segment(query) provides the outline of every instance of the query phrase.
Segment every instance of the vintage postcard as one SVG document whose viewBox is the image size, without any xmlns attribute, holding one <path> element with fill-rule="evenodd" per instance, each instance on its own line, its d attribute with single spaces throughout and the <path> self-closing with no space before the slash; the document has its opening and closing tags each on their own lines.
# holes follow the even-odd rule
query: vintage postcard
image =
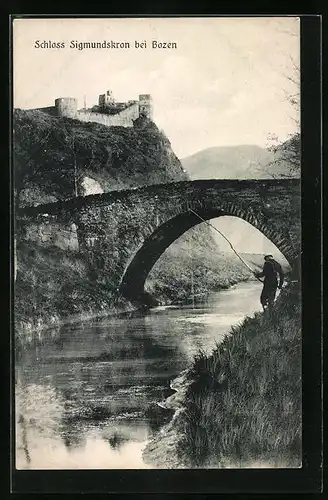
<svg viewBox="0 0 328 500">
<path fill-rule="evenodd" d="M 301 220 L 300 215 L 300 21 L 298 17 L 70 18 L 21 18 L 13 19 L 13 142 L 14 202 L 14 368 L 15 466 L 16 470 L 219 469 L 296 469 L 302 467 L 302 341 L 300 271 Z"/>
</svg>

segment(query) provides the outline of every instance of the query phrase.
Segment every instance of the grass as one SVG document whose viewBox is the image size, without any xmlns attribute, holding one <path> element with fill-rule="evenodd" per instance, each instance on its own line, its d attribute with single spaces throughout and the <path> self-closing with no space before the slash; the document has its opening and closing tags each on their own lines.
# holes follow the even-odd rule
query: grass
<svg viewBox="0 0 328 500">
<path fill-rule="evenodd" d="M 17 247 L 17 255 L 18 267 L 14 299 L 15 313 L 15 328 L 16 338 L 24 338 L 47 326 L 55 326 L 62 320 L 75 316 L 86 317 L 112 308 L 114 304 L 113 292 L 99 283 L 95 284 L 88 277 L 88 267 L 84 257 L 81 253 L 68 252 L 55 247 L 41 247 L 32 242 L 20 242 Z"/>
<path fill-rule="evenodd" d="M 194 381 L 188 390 L 184 410 L 177 421 L 181 436 L 178 446 L 178 453 L 183 461 L 191 467 L 250 467 L 256 464 L 265 464 L 269 466 L 297 467 L 301 466 L 301 336 L 299 291 L 294 286 L 283 290 L 272 313 L 257 314 L 231 330 L 231 332 L 208 358 L 202 352 L 195 358 L 191 371 L 191 376 Z"/>
</svg>

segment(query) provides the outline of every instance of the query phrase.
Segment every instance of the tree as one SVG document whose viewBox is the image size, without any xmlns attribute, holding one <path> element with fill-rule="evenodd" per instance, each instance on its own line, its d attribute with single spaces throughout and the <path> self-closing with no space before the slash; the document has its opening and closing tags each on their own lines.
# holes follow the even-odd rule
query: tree
<svg viewBox="0 0 328 500">
<path fill-rule="evenodd" d="M 301 145 L 300 122 L 300 67 L 290 56 L 290 60 L 293 74 L 285 75 L 285 78 L 291 83 L 294 88 L 294 91 L 285 92 L 285 98 L 287 102 L 289 102 L 293 110 L 294 117 L 292 119 L 296 127 L 296 131 L 289 135 L 288 139 L 282 142 L 279 142 L 277 137 L 273 135 L 269 138 L 273 143 L 271 147 L 267 148 L 274 154 L 274 160 L 272 161 L 270 166 L 275 169 L 274 176 L 283 177 L 299 177 L 301 172 Z M 294 36 L 295 36 L 295 33 L 289 33 Z"/>
</svg>

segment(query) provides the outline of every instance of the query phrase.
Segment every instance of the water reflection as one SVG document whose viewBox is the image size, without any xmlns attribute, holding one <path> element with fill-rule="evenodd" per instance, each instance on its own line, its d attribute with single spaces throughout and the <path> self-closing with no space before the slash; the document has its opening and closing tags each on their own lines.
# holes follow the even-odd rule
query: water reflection
<svg viewBox="0 0 328 500">
<path fill-rule="evenodd" d="M 145 468 L 141 458 L 141 452 L 147 441 L 172 414 L 160 408 L 156 403 L 165 399 L 171 394 L 170 381 L 186 368 L 199 349 L 210 351 L 226 333 L 230 325 L 259 309 L 259 284 L 239 284 L 235 289 L 217 293 L 205 304 L 200 304 L 195 307 L 163 308 L 156 309 L 146 316 L 137 315 L 131 318 L 104 318 L 81 324 L 64 325 L 56 338 L 50 333 L 32 347 L 22 353 L 16 369 L 17 468 Z"/>
</svg>

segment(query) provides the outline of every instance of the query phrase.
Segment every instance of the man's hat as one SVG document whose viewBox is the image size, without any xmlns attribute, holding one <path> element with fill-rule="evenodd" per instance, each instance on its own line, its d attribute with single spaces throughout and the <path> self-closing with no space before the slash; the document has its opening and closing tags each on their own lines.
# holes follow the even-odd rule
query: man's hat
<svg viewBox="0 0 328 500">
<path fill-rule="evenodd" d="M 273 255 L 272 254 L 268 254 L 264 256 L 264 259 L 271 258 L 273 258 Z"/>
</svg>

